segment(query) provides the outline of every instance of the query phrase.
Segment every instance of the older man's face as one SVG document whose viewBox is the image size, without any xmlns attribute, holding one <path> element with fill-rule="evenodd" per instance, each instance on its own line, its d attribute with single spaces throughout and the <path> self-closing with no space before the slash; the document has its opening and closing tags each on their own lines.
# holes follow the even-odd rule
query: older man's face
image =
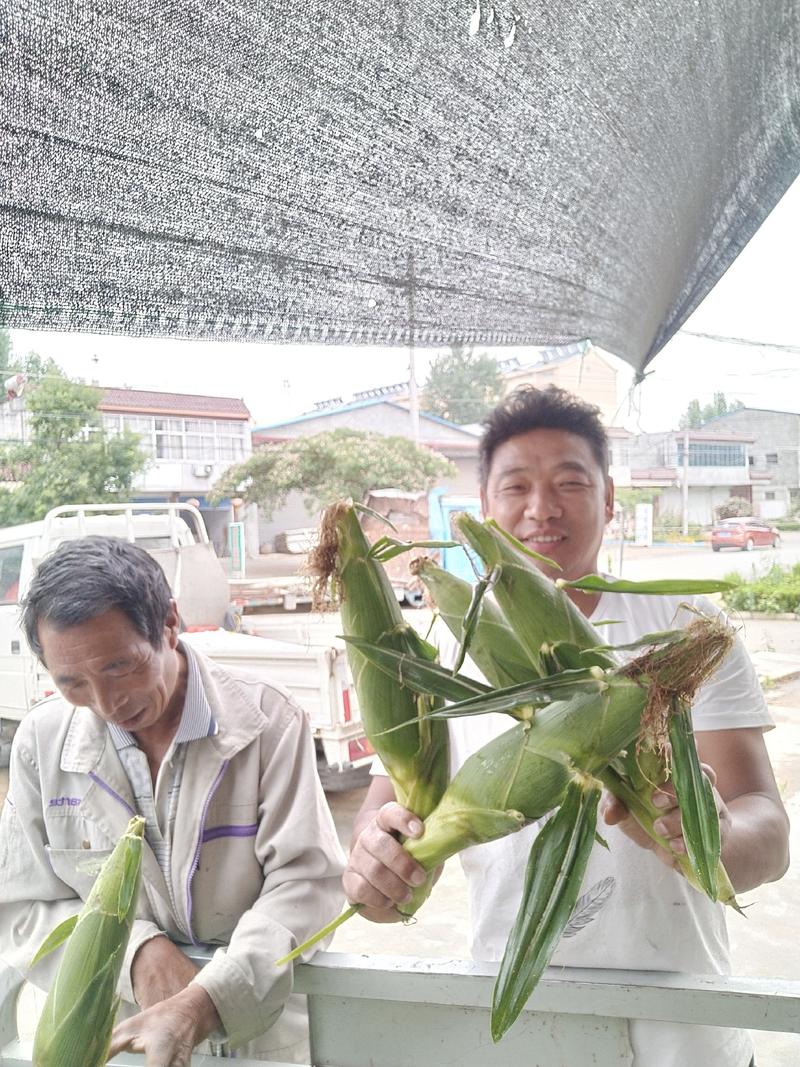
<svg viewBox="0 0 800 1067">
<path fill-rule="evenodd" d="M 44 621 L 39 623 L 38 633 L 43 652 L 43 659 L 56 686 L 69 703 L 87 707 L 106 722 L 112 722 L 134 734 L 179 720 L 183 703 L 180 675 L 181 658 L 177 652 L 178 618 L 172 610 L 165 623 L 161 647 L 156 649 L 138 632 L 125 614 L 119 609 L 112 609 L 83 623 L 59 629 Z"/>
</svg>

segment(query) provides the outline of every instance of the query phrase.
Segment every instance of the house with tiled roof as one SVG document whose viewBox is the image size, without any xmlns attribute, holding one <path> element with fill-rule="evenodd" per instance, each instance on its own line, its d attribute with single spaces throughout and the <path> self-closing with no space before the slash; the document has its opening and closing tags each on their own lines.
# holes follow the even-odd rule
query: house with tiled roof
<svg viewBox="0 0 800 1067">
<path fill-rule="evenodd" d="M 412 436 L 409 408 L 383 390 L 374 390 L 371 395 L 361 394 L 360 398 L 347 402 L 338 397 L 320 401 L 311 412 L 281 422 L 254 427 L 252 433 L 254 450 L 262 445 L 344 428 L 377 433 L 388 436 Z M 478 431 L 460 426 L 438 416 L 419 411 L 419 443 L 446 456 L 456 467 L 457 473 L 437 486 L 449 494 L 476 497 L 478 484 Z M 269 520 L 261 519 L 261 543 L 268 542 L 287 529 L 307 527 L 312 522 L 301 494 L 292 492 L 283 507 Z"/>
<path fill-rule="evenodd" d="M 152 461 L 134 483 L 134 499 L 141 502 L 198 500 L 211 537 L 219 550 L 224 546 L 225 532 L 231 513 L 229 501 L 213 506 L 207 499 L 208 490 L 230 465 L 241 462 L 251 454 L 250 413 L 243 400 L 236 398 L 127 388 L 95 386 L 100 394 L 98 406 L 104 428 L 110 435 L 128 431 L 139 435 L 141 447 Z M 28 432 L 25 399 L 23 395 L 4 403 L 0 412 L 0 434 L 7 440 L 25 440 Z M 249 549 L 257 551 L 257 533 L 252 534 Z"/>
</svg>

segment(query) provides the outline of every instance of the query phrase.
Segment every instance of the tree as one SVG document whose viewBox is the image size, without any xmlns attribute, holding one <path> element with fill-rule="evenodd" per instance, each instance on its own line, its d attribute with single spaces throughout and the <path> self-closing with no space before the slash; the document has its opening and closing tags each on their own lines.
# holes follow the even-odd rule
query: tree
<svg viewBox="0 0 800 1067">
<path fill-rule="evenodd" d="M 738 400 L 729 403 L 723 392 L 716 392 L 712 402 L 702 407 L 697 399 L 691 400 L 686 411 L 679 421 L 679 429 L 696 429 L 701 427 L 713 418 L 740 410 L 744 407 L 744 403 Z"/>
<path fill-rule="evenodd" d="M 753 506 L 751 501 L 743 497 L 732 496 L 715 508 L 717 521 L 744 516 L 750 516 L 753 512 Z"/>
<path fill-rule="evenodd" d="M 256 503 L 269 515 L 283 504 L 291 491 L 304 492 L 306 508 L 312 513 L 338 499 L 350 497 L 362 502 L 370 490 L 391 487 L 406 491 L 421 491 L 431 487 L 437 478 L 455 475 L 455 467 L 444 457 L 429 449 L 415 445 L 410 439 L 347 429 L 338 429 L 259 448 L 245 463 L 229 469 L 213 488 L 212 497 L 217 500 L 227 496 L 242 496 L 246 501 Z"/>
<path fill-rule="evenodd" d="M 7 377 L 8 369 L 11 363 L 12 347 L 13 349 L 10 333 L 7 329 L 0 328 L 0 374 L 3 378 Z"/>
<path fill-rule="evenodd" d="M 51 507 L 64 504 L 126 500 L 130 495 L 134 477 L 146 466 L 148 459 L 139 447 L 137 434 L 109 435 L 104 431 L 98 407 L 99 394 L 95 389 L 68 379 L 51 359 L 39 362 L 32 366 L 33 376 L 40 376 L 26 395 L 26 406 L 29 413 L 30 439 L 27 443 L 0 448 L 0 463 L 3 481 L 20 483 L 14 488 L 0 489 L 0 525 L 7 526 L 42 518 Z"/>
<path fill-rule="evenodd" d="M 478 423 L 499 401 L 502 391 L 502 377 L 498 369 L 496 361 L 485 353 L 476 354 L 471 346 L 452 345 L 449 353 L 437 357 L 431 365 L 424 389 L 423 401 L 426 410 L 458 424 Z"/>
</svg>

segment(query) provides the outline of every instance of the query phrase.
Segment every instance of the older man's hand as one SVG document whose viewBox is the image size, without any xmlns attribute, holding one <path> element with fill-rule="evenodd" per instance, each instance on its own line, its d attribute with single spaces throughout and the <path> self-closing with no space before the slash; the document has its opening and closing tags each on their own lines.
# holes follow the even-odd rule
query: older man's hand
<svg viewBox="0 0 800 1067">
<path fill-rule="evenodd" d="M 134 996 L 140 1008 L 145 1009 L 168 999 L 187 987 L 199 970 L 198 966 L 187 957 L 184 952 L 165 936 L 158 936 L 147 941 L 139 948 L 134 957 L 131 971 Z"/>
<path fill-rule="evenodd" d="M 211 999 L 203 988 L 194 984 L 166 1000 L 162 1000 L 133 1017 L 122 1022 L 114 1028 L 109 1050 L 109 1057 L 123 1051 L 144 1053 L 146 1067 L 185 1067 L 189 1064 L 193 1049 L 220 1025 L 220 1019 Z"/>
</svg>

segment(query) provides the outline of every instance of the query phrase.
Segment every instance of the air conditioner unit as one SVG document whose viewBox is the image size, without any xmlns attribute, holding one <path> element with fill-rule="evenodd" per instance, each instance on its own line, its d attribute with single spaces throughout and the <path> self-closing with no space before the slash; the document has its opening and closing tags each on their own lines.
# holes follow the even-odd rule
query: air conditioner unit
<svg viewBox="0 0 800 1067">
<path fill-rule="evenodd" d="M 202 478 L 209 477 L 213 472 L 215 466 L 211 463 L 207 463 L 205 464 L 194 464 L 191 469 L 193 476 Z"/>
</svg>

